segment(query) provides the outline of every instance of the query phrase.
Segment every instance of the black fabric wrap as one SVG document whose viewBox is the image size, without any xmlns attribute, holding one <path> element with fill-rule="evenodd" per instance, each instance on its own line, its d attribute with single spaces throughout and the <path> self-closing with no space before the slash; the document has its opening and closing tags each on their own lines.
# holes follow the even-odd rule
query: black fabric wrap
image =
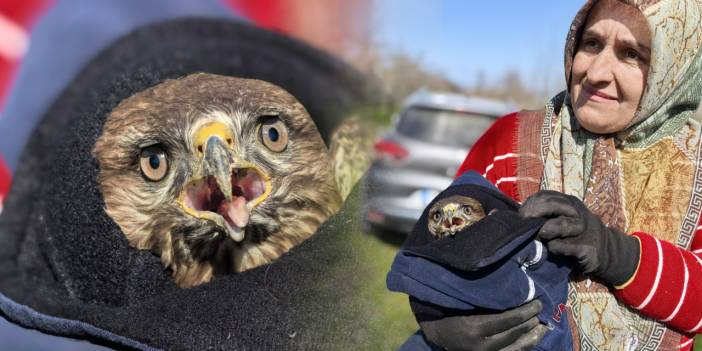
<svg viewBox="0 0 702 351">
<path fill-rule="evenodd" d="M 544 223 L 544 219 L 525 219 L 518 214 L 519 204 L 498 191 L 479 185 L 465 184 L 451 186 L 442 192 L 427 206 L 403 245 L 403 249 L 407 252 L 462 271 L 475 271 L 500 261 L 535 237 L 537 229 Z M 434 203 L 440 200 L 455 195 L 472 197 L 481 203 L 486 214 L 496 211 L 452 236 L 437 239 L 428 230 L 428 213 Z"/>
<path fill-rule="evenodd" d="M 0 293 L 42 314 L 79 321 L 156 348 L 179 350 L 234 349 L 343 349 L 361 347 L 363 317 L 352 312 L 361 310 L 354 292 L 363 281 L 353 249 L 346 236 L 361 231 L 349 206 L 323 224 L 315 235 L 272 264 L 241 273 L 217 278 L 213 282 L 189 289 L 177 288 L 155 254 L 131 248 L 116 224 L 103 212 L 104 203 L 96 181 L 98 166 L 90 154 L 108 113 L 124 98 L 167 79 L 200 72 L 264 79 L 287 89 L 305 105 L 326 141 L 342 117 L 359 104 L 376 103 L 379 91 L 354 70 L 330 56 L 285 37 L 233 21 L 192 18 L 166 22 L 139 29 L 114 43 L 88 65 L 49 109 L 25 149 L 0 221 Z M 85 338 L 114 347 L 125 347 L 88 332 L 77 336 L 74 331 L 37 327 L 5 313 L 7 319 L 51 333 Z"/>
</svg>

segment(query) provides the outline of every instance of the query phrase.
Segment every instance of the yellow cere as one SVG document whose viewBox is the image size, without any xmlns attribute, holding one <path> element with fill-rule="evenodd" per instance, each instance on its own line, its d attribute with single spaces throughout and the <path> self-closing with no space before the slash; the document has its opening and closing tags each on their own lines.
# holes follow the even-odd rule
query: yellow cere
<svg viewBox="0 0 702 351">
<path fill-rule="evenodd" d="M 443 209 L 446 211 L 453 211 L 455 212 L 459 207 L 459 205 L 452 203 L 445 205 Z"/>
<path fill-rule="evenodd" d="M 234 139 L 231 131 L 229 127 L 225 124 L 221 122 L 217 121 L 212 121 L 214 122 L 209 122 L 203 125 L 195 132 L 194 137 L 194 146 L 201 154 L 207 142 L 210 137 L 215 136 L 219 137 L 222 141 L 227 143 L 231 147 L 231 143 Z"/>
</svg>

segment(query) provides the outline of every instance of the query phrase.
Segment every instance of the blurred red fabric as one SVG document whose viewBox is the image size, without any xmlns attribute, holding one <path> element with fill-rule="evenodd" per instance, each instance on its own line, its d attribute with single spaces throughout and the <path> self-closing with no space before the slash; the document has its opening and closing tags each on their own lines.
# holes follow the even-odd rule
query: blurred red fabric
<svg viewBox="0 0 702 351">
<path fill-rule="evenodd" d="M 22 50 L 28 45 L 30 28 L 43 11 L 49 7 L 53 2 L 52 0 L 0 0 L 0 37 L 2 41 L 0 45 L 0 111 L 4 105 L 22 56 Z M 3 200 L 9 190 L 11 179 L 11 174 L 0 154 L 0 211 L 1 213 Z M 0 131 L 0 137 L 2 137 L 2 131 Z"/>
<path fill-rule="evenodd" d="M 2 46 L 6 47 L 27 45 L 19 41 L 28 41 L 30 29 L 32 25 L 39 15 L 53 3 L 53 0 L 0 0 L 0 36 L 3 40 Z M 13 81 L 14 75 L 22 57 L 11 57 L 4 51 L 0 49 L 0 110 L 3 105 Z M 13 29 L 21 29 L 19 37 Z"/>
<path fill-rule="evenodd" d="M 373 6 L 373 0 L 356 0 L 352 1 L 342 0 L 309 1 L 304 0 L 221 0 L 228 6 L 260 27 L 279 32 L 297 39 L 344 59 L 364 48 L 369 43 Z"/>
<path fill-rule="evenodd" d="M 283 33 L 287 33 L 290 29 L 285 17 L 286 10 L 290 5 L 290 1 L 286 0 L 224 0 L 225 4 L 237 11 L 243 16 L 249 19 L 258 26 Z"/>
<path fill-rule="evenodd" d="M 2 200 L 9 190 L 10 182 L 11 184 L 11 178 L 10 173 L 5 164 L 1 156 L 0 159 L 0 210 L 2 207 Z"/>
</svg>

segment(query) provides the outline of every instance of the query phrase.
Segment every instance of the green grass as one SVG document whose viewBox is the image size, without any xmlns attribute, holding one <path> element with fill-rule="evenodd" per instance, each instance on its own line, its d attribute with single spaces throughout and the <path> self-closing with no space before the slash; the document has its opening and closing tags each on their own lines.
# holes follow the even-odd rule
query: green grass
<svg viewBox="0 0 702 351">
<path fill-rule="evenodd" d="M 698 335 L 695 340 L 695 345 L 693 349 L 696 351 L 702 351 L 702 336 Z"/>
<path fill-rule="evenodd" d="M 386 234 L 382 235 L 368 234 L 362 234 L 354 237 L 359 241 L 355 245 L 364 254 L 362 259 L 369 270 L 369 281 L 361 288 L 361 296 L 368 301 L 372 301 L 376 308 L 371 311 L 368 320 L 370 333 L 369 338 L 372 344 L 369 349 L 376 350 L 395 350 L 411 335 L 419 328 L 409 307 L 407 295 L 391 292 L 386 288 L 385 277 L 390 268 L 393 259 L 404 237 L 400 234 Z"/>
</svg>

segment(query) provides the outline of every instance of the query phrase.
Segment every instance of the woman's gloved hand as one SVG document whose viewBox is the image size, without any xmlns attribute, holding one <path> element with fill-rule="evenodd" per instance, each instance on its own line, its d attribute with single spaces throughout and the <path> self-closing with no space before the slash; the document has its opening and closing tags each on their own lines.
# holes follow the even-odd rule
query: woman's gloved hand
<svg viewBox="0 0 702 351">
<path fill-rule="evenodd" d="M 502 312 L 488 314 L 484 313 L 470 315 L 448 316 L 436 319 L 430 318 L 422 311 L 433 307 L 415 299 L 411 299 L 411 305 L 420 326 L 426 338 L 435 345 L 447 350 L 474 350 L 478 351 L 507 350 L 530 350 L 537 345 L 548 329 L 545 325 L 541 324 L 536 316 L 541 312 L 542 304 L 538 299 L 516 308 Z"/>
<path fill-rule="evenodd" d="M 545 242 L 550 253 L 576 258 L 578 266 L 584 274 L 591 274 L 607 283 L 617 286 L 626 283 L 634 274 L 638 265 L 640 254 L 640 246 L 637 238 L 623 233 L 616 229 L 607 227 L 598 217 L 589 211 L 582 201 L 575 197 L 552 191 L 539 191 L 527 199 L 519 211 L 522 216 L 530 218 L 540 217 L 548 218 L 538 233 L 538 238 Z"/>
</svg>

